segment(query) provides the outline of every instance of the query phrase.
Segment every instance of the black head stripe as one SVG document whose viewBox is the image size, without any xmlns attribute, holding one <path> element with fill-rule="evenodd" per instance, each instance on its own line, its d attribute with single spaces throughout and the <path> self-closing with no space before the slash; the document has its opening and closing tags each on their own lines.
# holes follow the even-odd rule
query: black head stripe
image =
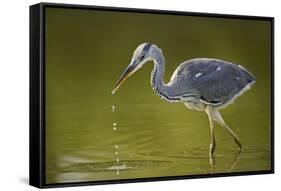
<svg viewBox="0 0 281 191">
<path fill-rule="evenodd" d="M 143 49 L 144 52 L 147 52 L 151 46 L 153 44 L 149 43 L 146 43 L 146 44 Z"/>
</svg>

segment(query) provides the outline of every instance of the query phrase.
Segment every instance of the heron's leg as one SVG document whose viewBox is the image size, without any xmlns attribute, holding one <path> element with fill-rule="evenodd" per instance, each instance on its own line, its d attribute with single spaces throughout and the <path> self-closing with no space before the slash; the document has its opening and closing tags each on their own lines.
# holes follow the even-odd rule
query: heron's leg
<svg viewBox="0 0 281 191">
<path fill-rule="evenodd" d="M 242 145 L 238 137 L 233 131 L 224 121 L 222 117 L 219 112 L 215 109 L 213 111 L 213 119 L 219 124 L 225 128 L 232 136 L 234 140 L 238 146 L 240 150 L 242 149 Z"/>
<path fill-rule="evenodd" d="M 209 154 L 212 155 L 214 154 L 216 148 L 216 144 L 214 130 L 214 122 L 212 117 L 212 113 L 213 113 L 211 108 L 207 106 L 206 108 L 206 112 L 208 115 L 209 122 L 210 124 L 210 128 L 211 142 L 209 150 Z"/>
</svg>

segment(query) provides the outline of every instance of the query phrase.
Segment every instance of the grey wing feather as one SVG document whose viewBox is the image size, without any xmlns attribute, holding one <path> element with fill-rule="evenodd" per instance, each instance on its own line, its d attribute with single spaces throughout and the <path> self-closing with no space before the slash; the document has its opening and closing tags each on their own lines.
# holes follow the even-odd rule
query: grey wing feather
<svg viewBox="0 0 281 191">
<path fill-rule="evenodd" d="M 194 94 L 194 93 L 204 102 L 215 105 L 224 103 L 228 101 L 240 92 L 245 87 L 249 84 L 255 81 L 255 77 L 244 68 L 238 65 L 232 64 L 228 62 L 222 60 L 212 59 L 204 59 L 200 58 L 187 61 L 179 66 L 173 75 L 171 81 L 171 85 L 175 86 L 177 90 L 177 94 L 185 95 Z"/>
</svg>

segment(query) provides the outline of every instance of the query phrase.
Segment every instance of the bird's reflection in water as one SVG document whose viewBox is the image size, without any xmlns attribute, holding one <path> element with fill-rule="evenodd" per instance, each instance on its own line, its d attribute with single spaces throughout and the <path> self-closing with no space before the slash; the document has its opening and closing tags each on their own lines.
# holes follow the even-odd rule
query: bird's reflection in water
<svg viewBox="0 0 281 191">
<path fill-rule="evenodd" d="M 232 162 L 230 166 L 229 167 L 228 172 L 232 172 L 234 168 L 237 164 L 239 160 L 239 155 L 240 155 L 242 150 L 240 150 L 234 153 Z M 211 154 L 209 156 L 210 170 L 211 174 L 215 173 L 216 169 L 215 170 L 216 166 L 216 156 Z"/>
<path fill-rule="evenodd" d="M 215 167 L 216 161 L 215 155 L 211 154 L 209 156 L 209 161 L 211 169 L 211 170 L 212 175 L 215 171 Z"/>
<path fill-rule="evenodd" d="M 234 155 L 233 160 L 230 167 L 228 172 L 232 172 L 234 168 L 237 164 L 239 160 L 239 157 L 242 151 L 243 150 L 238 150 Z"/>
</svg>

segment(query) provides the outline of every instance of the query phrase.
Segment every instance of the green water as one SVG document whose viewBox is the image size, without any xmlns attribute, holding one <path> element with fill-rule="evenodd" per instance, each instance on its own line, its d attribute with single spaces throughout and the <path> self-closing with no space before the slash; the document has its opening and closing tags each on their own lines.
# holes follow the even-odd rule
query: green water
<svg viewBox="0 0 281 191">
<path fill-rule="evenodd" d="M 86 10 L 47 8 L 46 13 L 46 183 L 55 183 L 123 179 L 232 172 L 267 170 L 271 168 L 271 150 L 270 65 L 270 22 L 200 17 L 173 16 L 119 12 L 105 12 Z M 111 94 L 113 87 L 130 60 L 134 50 L 141 42 L 153 42 L 161 48 L 166 59 L 165 81 L 167 82 L 178 65 L 185 60 L 197 57 L 210 57 L 224 59 L 244 66 L 256 76 L 256 84 L 227 108 L 221 111 L 226 123 L 238 134 L 244 147 L 241 153 L 237 155 L 237 147 L 228 133 L 221 126 L 215 125 L 217 147 L 214 165 L 210 164 L 208 152 L 210 140 L 208 119 L 206 113 L 188 110 L 183 104 L 165 102 L 155 95 L 150 85 L 150 73 L 154 64 L 147 64 L 123 84 L 115 95 Z M 115 107 L 114 113 L 111 106 Z"/>
</svg>

